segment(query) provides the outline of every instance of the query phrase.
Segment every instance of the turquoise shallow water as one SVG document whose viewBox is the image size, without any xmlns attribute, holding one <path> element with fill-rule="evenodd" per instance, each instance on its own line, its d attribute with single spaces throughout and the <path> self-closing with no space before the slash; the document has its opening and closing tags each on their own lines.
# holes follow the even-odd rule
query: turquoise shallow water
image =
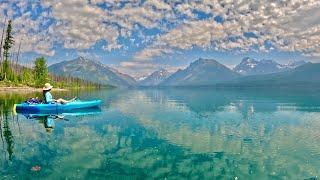
<svg viewBox="0 0 320 180">
<path fill-rule="evenodd" d="M 33 94 L 22 95 L 8 94 L 0 96 L 1 110 L 0 172 L 1 178 L 14 179 L 107 179 L 209 179 L 316 179 L 320 173 L 320 92 L 313 90 L 306 91 L 270 90 L 219 90 L 208 88 L 196 88 L 184 89 L 145 89 L 58 93 L 52 93 L 60 97 L 71 97 L 76 94 L 80 99 L 101 99 L 105 102 L 100 109 L 64 114 L 64 119 L 57 119 L 45 116 L 39 117 L 34 115 L 20 114 L 15 115 L 11 110 L 13 104 L 21 101 L 27 97 L 38 96 Z"/>
</svg>

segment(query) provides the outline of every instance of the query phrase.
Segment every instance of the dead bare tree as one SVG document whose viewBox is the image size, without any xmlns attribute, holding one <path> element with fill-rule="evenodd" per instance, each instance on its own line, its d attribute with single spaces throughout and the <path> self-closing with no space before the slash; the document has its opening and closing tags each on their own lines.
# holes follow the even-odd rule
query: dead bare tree
<svg viewBox="0 0 320 180">
<path fill-rule="evenodd" d="M 20 73 L 18 68 L 18 64 L 20 55 L 21 43 L 22 39 L 21 38 L 19 43 L 17 55 L 16 57 L 15 68 L 17 72 L 15 73 Z"/>
<path fill-rule="evenodd" d="M 5 31 L 6 27 L 5 29 L 7 21 L 7 17 L 5 17 L 5 19 L 2 32 L 0 46 L 0 64 L 2 64 L 2 51 L 4 36 Z"/>
</svg>

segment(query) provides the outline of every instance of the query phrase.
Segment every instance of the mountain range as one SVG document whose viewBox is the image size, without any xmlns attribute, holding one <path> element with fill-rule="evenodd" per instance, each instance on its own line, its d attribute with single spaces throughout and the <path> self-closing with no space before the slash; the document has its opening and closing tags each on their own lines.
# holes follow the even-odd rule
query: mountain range
<svg viewBox="0 0 320 180">
<path fill-rule="evenodd" d="M 121 87 L 135 86 L 137 82 L 130 76 L 119 72 L 115 69 L 109 67 L 97 61 L 95 61 L 82 57 L 73 60 L 67 61 L 63 61 L 59 63 L 49 66 L 49 72 L 56 75 L 67 76 L 75 77 L 83 79 L 103 85 L 110 85 L 114 86 Z"/>
<path fill-rule="evenodd" d="M 227 81 L 240 77 L 240 75 L 215 60 L 211 59 L 204 59 L 200 58 L 200 59 L 190 64 L 187 68 L 183 70 L 179 70 L 175 73 L 159 84 L 159 86 L 196 86 L 209 85 L 213 85 L 219 82 Z"/>
<path fill-rule="evenodd" d="M 168 71 L 164 69 L 160 69 L 160 70 L 154 72 L 150 75 L 148 76 L 144 79 L 139 82 L 139 85 L 142 86 L 156 86 L 160 84 L 160 83 L 166 79 L 172 74 L 168 72 Z"/>
<path fill-rule="evenodd" d="M 142 80 L 138 81 L 128 75 L 121 73 L 114 69 L 96 61 L 81 57 L 69 61 L 65 61 L 49 66 L 49 72 L 56 75 L 69 76 L 80 78 L 104 85 L 111 85 L 119 87 L 144 86 L 209 86 L 213 85 L 226 86 L 256 86 L 279 85 L 289 85 L 306 83 L 313 84 L 320 82 L 320 79 L 317 73 L 320 72 L 320 64 L 307 63 L 303 61 L 293 62 L 283 65 L 270 60 L 263 60 L 259 61 L 248 57 L 243 59 L 234 69 L 230 69 L 217 61 L 213 59 L 205 59 L 201 58 L 191 63 L 187 68 L 178 70 L 174 73 L 170 73 L 164 69 L 160 69 L 154 72 Z"/>
<path fill-rule="evenodd" d="M 301 87 L 320 86 L 320 63 L 307 63 L 290 70 L 282 72 L 269 74 L 259 75 L 246 76 L 232 80 L 232 81 L 225 82 L 217 84 L 215 84 L 219 86 L 248 87 L 279 87 L 283 86 L 294 87 L 300 86 Z"/>
<path fill-rule="evenodd" d="M 246 57 L 242 59 L 242 60 L 233 70 L 238 73 L 242 75 L 253 75 L 268 74 L 286 71 L 292 69 L 293 69 L 304 64 L 306 64 L 306 62 L 302 61 L 292 61 L 287 64 L 280 64 L 272 60 L 266 60 L 264 59 L 259 61 L 249 57 Z"/>
</svg>

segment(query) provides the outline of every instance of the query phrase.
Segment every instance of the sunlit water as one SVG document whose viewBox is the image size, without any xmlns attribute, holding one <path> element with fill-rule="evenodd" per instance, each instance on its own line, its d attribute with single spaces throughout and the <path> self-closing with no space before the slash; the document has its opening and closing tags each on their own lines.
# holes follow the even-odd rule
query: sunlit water
<svg viewBox="0 0 320 180">
<path fill-rule="evenodd" d="M 20 114 L 16 115 L 11 111 L 13 104 L 23 101 L 28 97 L 40 96 L 37 94 L 27 94 L 23 95 L 11 94 L 0 95 L 1 116 L 0 167 L 0 178 L 30 179 L 35 178 L 60 179 L 142 179 L 147 178 L 172 179 L 316 179 L 320 173 L 320 94 L 316 91 L 300 91 L 290 92 L 283 90 L 261 91 L 263 90 L 219 90 L 207 88 L 193 88 L 189 89 L 157 89 L 111 90 L 84 92 L 52 93 L 57 97 L 71 97 L 76 94 L 80 99 L 102 99 L 104 103 L 99 110 L 70 114 L 61 114 L 65 118 L 59 119 L 52 118 L 48 124 L 48 117 L 40 117 Z"/>
</svg>

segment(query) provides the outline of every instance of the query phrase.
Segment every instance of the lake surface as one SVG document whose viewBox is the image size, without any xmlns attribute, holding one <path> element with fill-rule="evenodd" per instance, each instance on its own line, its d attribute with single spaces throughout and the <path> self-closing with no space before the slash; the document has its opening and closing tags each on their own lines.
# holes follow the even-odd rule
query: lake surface
<svg viewBox="0 0 320 180">
<path fill-rule="evenodd" d="M 285 89 L 275 90 L 220 90 L 208 88 L 195 88 L 181 89 L 157 89 L 111 90 L 80 92 L 66 92 L 52 93 L 56 97 L 70 98 L 76 94 L 81 100 L 101 98 L 104 102 L 100 109 L 64 114 L 59 118 L 22 114 L 14 114 L 11 109 L 14 103 L 22 102 L 28 97 L 41 96 L 37 94 L 0 94 L 1 119 L 0 164 L 0 179 L 19 179 L 43 178 L 52 179 L 83 179 L 87 178 L 96 179 L 181 179 L 185 178 L 192 179 L 316 179 L 320 174 L 320 91 L 314 90 L 289 91 Z"/>
</svg>

